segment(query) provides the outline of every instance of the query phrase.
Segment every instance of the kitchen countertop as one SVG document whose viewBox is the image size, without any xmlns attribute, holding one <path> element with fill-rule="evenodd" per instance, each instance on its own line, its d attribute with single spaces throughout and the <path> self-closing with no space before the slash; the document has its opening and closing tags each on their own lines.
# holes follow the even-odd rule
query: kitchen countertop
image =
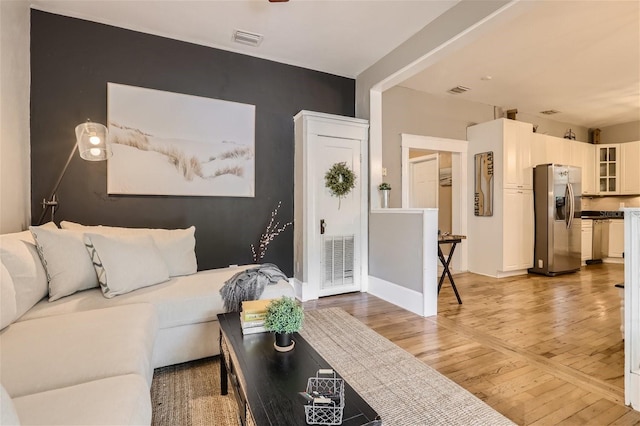
<svg viewBox="0 0 640 426">
<path fill-rule="evenodd" d="M 583 210 L 580 216 L 584 219 L 624 219 L 624 211 L 595 211 Z"/>
</svg>

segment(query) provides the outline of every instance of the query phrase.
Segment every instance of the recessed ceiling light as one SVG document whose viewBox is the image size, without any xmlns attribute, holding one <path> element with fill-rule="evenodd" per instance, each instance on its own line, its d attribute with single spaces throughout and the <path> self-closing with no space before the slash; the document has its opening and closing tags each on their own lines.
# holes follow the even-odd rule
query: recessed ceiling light
<svg viewBox="0 0 640 426">
<path fill-rule="evenodd" d="M 263 37 L 261 34 L 240 30 L 235 30 L 233 34 L 233 39 L 235 42 L 256 47 L 259 46 L 263 39 Z"/>
<path fill-rule="evenodd" d="M 452 88 L 448 90 L 448 93 L 456 94 L 460 94 L 470 90 L 470 88 L 463 86 L 459 85 L 457 86 Z"/>
<path fill-rule="evenodd" d="M 548 115 L 552 115 L 561 112 L 553 109 L 549 109 L 551 110 L 540 111 L 541 114 Z"/>
</svg>

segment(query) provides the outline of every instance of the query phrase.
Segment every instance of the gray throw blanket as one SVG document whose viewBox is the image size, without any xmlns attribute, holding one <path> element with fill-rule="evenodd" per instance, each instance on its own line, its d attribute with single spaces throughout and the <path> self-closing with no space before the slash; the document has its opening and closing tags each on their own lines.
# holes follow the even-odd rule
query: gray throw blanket
<svg viewBox="0 0 640 426">
<path fill-rule="evenodd" d="M 270 284 L 274 284 L 282 279 L 287 280 L 287 278 L 281 270 L 274 264 L 266 263 L 253 268 L 248 269 L 237 273 L 226 282 L 220 291 L 224 303 L 224 307 L 227 312 L 240 311 L 242 301 L 258 299 L 264 290 L 265 286 Z"/>
</svg>

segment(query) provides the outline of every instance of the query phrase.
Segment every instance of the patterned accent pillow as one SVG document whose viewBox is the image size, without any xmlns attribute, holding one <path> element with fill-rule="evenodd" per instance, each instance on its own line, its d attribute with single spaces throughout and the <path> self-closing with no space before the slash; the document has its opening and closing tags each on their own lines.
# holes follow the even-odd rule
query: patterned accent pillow
<svg viewBox="0 0 640 426">
<path fill-rule="evenodd" d="M 107 280 L 106 271 L 103 266 L 99 256 L 90 238 L 89 239 L 86 235 L 83 240 L 88 251 L 94 268 L 96 272 L 98 278 L 98 282 L 104 294 L 105 293 L 109 293 L 110 291 L 107 284 Z"/>
<path fill-rule="evenodd" d="M 104 296 L 109 298 L 169 280 L 169 270 L 161 254 L 152 237 L 148 235 L 112 236 L 86 233 L 84 237 L 85 246 L 89 254 Z"/>
</svg>

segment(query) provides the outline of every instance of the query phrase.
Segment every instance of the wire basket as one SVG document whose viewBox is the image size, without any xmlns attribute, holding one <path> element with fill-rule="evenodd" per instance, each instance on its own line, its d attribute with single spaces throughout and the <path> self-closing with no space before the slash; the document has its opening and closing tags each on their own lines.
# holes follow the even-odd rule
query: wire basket
<svg viewBox="0 0 640 426">
<path fill-rule="evenodd" d="M 308 378 L 306 393 L 314 397 L 312 401 L 305 405 L 306 424 L 331 425 L 339 425 L 342 423 L 344 404 L 344 380 L 338 377 L 332 369 L 319 369 L 315 377 Z"/>
</svg>

